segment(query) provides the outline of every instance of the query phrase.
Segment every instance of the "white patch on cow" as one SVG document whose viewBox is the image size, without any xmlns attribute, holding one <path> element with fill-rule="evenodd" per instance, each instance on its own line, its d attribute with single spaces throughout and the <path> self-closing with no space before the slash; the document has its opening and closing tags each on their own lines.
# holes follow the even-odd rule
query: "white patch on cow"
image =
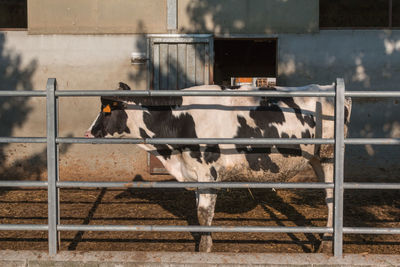
<svg viewBox="0 0 400 267">
<path fill-rule="evenodd" d="M 94 121 L 93 121 L 91 125 L 88 129 L 87 131 L 90 132 L 91 130 L 94 126 L 100 116 L 100 112 L 96 117 Z"/>
</svg>

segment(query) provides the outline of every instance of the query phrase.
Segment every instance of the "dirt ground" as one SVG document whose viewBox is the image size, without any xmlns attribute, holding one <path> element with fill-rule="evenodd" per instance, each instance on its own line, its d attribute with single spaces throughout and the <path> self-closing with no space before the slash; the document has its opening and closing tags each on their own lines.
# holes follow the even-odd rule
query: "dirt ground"
<svg viewBox="0 0 400 267">
<path fill-rule="evenodd" d="M 183 189 L 62 189 L 60 193 L 61 203 L 61 224 L 68 224 L 171 225 L 197 225 L 194 192 Z M 259 190 L 219 190 L 215 216 L 213 225 L 258 226 L 325 226 L 327 215 L 323 190 L 273 190 L 269 189 Z M 61 250 L 96 251 L 182 251 L 191 252 L 196 251 L 197 235 L 189 233 L 161 232 L 88 232 L 61 232 Z M 345 205 L 344 226 L 400 227 L 400 192 L 395 190 L 382 191 L 366 190 L 345 190 Z M 214 252 L 294 252 L 311 253 L 319 251 L 322 237 L 318 234 L 271 234 L 249 233 L 213 233 Z M 18 189 L 2 188 L 0 192 L 0 224 L 47 224 L 47 191 L 43 189 Z M 344 235 L 344 253 L 375 253 L 400 254 L 400 235 Z M 31 231 L 0 231 L 0 249 L 25 250 L 47 250 L 47 232 Z"/>
</svg>

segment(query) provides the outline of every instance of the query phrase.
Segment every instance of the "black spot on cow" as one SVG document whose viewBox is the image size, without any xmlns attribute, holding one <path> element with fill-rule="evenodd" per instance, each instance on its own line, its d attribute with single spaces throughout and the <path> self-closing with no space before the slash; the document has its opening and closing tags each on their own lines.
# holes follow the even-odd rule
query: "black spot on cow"
<svg viewBox="0 0 400 267">
<path fill-rule="evenodd" d="M 244 153 L 249 166 L 252 170 L 257 171 L 263 170 L 266 171 L 268 170 L 274 173 L 279 173 L 279 168 L 271 159 L 269 154 L 271 153 L 271 145 L 236 145 L 236 150 L 240 153 Z M 254 128 L 248 125 L 246 119 L 238 115 L 238 121 L 240 125 L 237 130 L 235 138 L 260 138 L 264 137 L 261 132 L 260 128 Z"/>
<path fill-rule="evenodd" d="M 124 103 L 103 98 L 101 98 L 101 111 L 98 118 L 91 129 L 91 133 L 94 137 L 99 138 L 105 137 L 107 134 L 113 135 L 116 133 L 121 134 L 126 133 L 130 133 L 130 129 L 128 128 L 127 123 L 128 116 L 124 109 L 125 107 Z"/>
<path fill-rule="evenodd" d="M 187 113 L 183 113 L 175 117 L 172 113 L 172 106 L 168 109 L 160 110 L 153 110 L 152 107 L 148 110 L 143 112 L 143 120 L 148 130 L 154 133 L 153 138 L 198 138 L 195 129 L 195 123 L 192 116 Z M 201 156 L 200 147 L 199 145 L 171 145 L 172 149 L 177 151 L 182 152 L 187 149 L 190 150 L 190 156 L 195 159 L 202 164 Z M 161 149 L 165 149 L 164 145 L 163 147 L 156 147 L 157 151 L 166 159 L 170 157 L 170 154 L 166 154 L 166 153 L 158 150 Z"/>
<path fill-rule="evenodd" d="M 285 120 L 284 114 L 283 112 L 277 103 L 274 98 L 263 98 L 260 102 L 258 107 L 253 110 L 250 111 L 250 116 L 254 121 L 258 127 L 264 130 L 269 128 L 271 123 L 282 124 L 286 121 Z M 274 136 L 277 137 L 279 136 Z"/>
<path fill-rule="evenodd" d="M 307 129 L 306 131 L 302 132 L 302 138 L 311 138 L 315 135 L 313 134 L 312 136 L 309 130 Z"/>
<path fill-rule="evenodd" d="M 209 164 L 213 162 L 216 162 L 220 157 L 220 153 L 221 155 L 220 149 L 218 145 L 207 145 L 204 152 L 204 159 L 205 163 Z"/>
<path fill-rule="evenodd" d="M 301 147 L 302 146 L 295 144 L 291 145 L 282 145 L 276 146 L 277 150 L 285 157 L 296 156 L 302 156 L 302 152 Z M 314 136 L 314 134 L 311 135 L 310 131 L 308 129 L 301 133 L 301 138 L 313 138 Z M 286 133 L 282 133 L 281 136 L 281 138 L 289 138 L 289 135 Z M 298 138 L 294 135 L 293 134 L 290 138 L 294 139 Z"/>
<path fill-rule="evenodd" d="M 260 103 L 260 107 L 261 106 L 266 104 L 270 106 L 276 105 L 279 109 L 279 102 L 284 102 L 287 106 L 295 111 L 296 117 L 302 124 L 303 126 L 306 122 L 309 127 L 314 128 L 316 124 L 312 115 L 304 115 L 302 114 L 300 106 L 296 104 L 293 98 L 291 97 L 263 97 Z M 258 89 L 261 91 L 276 91 L 277 89 L 273 87 L 263 87 Z"/>
<path fill-rule="evenodd" d="M 303 125 L 305 124 L 305 120 L 303 116 L 301 111 L 300 106 L 299 106 L 295 103 L 293 98 L 281 98 L 283 99 L 279 99 L 295 111 L 296 117 L 302 124 Z"/>
<path fill-rule="evenodd" d="M 242 86 L 226 86 L 220 85 L 218 86 L 222 89 L 220 90 L 232 89 L 230 90 L 238 89 Z"/>
<path fill-rule="evenodd" d="M 155 147 L 159 155 L 160 155 L 165 159 L 166 159 L 170 158 L 172 154 L 172 150 L 165 144 L 154 144 L 153 146 Z M 144 139 L 151 138 L 146 132 L 143 128 L 139 128 L 140 136 Z"/>
<path fill-rule="evenodd" d="M 131 88 L 126 84 L 122 82 L 119 82 L 119 89 L 122 90 L 131 90 Z"/>
<path fill-rule="evenodd" d="M 316 121 L 315 123 L 314 116 L 312 115 L 305 115 L 304 118 L 305 123 L 310 127 L 313 128 L 316 126 Z"/>
<path fill-rule="evenodd" d="M 210 169 L 210 173 L 212 178 L 216 181 L 218 177 L 218 175 L 216 170 L 213 165 Z"/>
<path fill-rule="evenodd" d="M 301 156 L 302 154 L 301 150 L 300 145 L 278 145 L 276 147 L 280 154 L 281 154 L 285 157 L 296 156 Z M 286 133 L 282 133 L 281 136 L 281 138 L 289 138 L 296 139 L 296 137 L 297 136 L 293 135 L 291 137 Z"/>
<path fill-rule="evenodd" d="M 140 136 L 144 139 L 151 138 L 146 132 L 143 128 L 140 127 L 139 130 Z"/>
</svg>

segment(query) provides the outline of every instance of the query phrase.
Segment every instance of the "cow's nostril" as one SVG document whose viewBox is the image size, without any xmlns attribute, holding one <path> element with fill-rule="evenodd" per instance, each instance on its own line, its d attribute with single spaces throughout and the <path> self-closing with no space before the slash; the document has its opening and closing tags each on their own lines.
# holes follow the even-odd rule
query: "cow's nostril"
<svg viewBox="0 0 400 267">
<path fill-rule="evenodd" d="M 91 131 L 86 131 L 84 136 L 87 138 L 94 138 L 94 137 L 91 133 Z"/>
</svg>

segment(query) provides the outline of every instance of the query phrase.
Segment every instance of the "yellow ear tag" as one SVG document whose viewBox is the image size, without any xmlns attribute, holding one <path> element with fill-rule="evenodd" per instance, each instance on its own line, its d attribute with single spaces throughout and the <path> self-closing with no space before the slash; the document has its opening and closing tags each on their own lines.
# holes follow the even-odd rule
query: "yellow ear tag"
<svg viewBox="0 0 400 267">
<path fill-rule="evenodd" d="M 111 110 L 110 105 L 107 105 L 107 106 L 103 108 L 103 112 L 107 113 L 111 113 Z"/>
<path fill-rule="evenodd" d="M 113 106 L 118 106 L 118 102 L 113 102 Z"/>
</svg>

